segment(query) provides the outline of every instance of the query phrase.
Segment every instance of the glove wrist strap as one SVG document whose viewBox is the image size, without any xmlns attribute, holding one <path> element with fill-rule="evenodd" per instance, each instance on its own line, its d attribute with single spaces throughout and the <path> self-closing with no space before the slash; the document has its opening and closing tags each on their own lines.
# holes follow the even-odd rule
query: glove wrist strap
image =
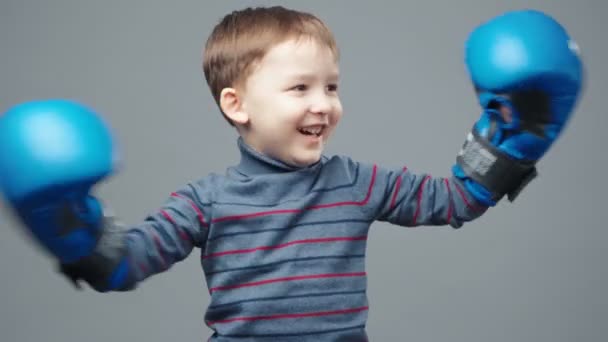
<svg viewBox="0 0 608 342">
<path fill-rule="evenodd" d="M 66 276 L 76 287 L 80 288 L 79 281 L 82 279 L 98 291 L 104 292 L 110 290 L 121 290 L 110 287 L 110 279 L 117 268 L 124 260 L 127 250 L 125 233 L 120 225 L 116 222 L 114 217 L 108 214 L 104 210 L 104 218 L 100 236 L 97 244 L 92 254 L 73 263 L 60 263 L 60 272 Z"/>
<path fill-rule="evenodd" d="M 457 163 L 462 169 L 468 177 L 486 188 L 492 195 L 492 200 L 498 201 L 506 194 L 510 202 L 514 201 L 517 196 L 529 182 L 537 176 L 537 172 L 533 161 L 518 160 L 499 150 L 483 137 L 482 138 L 474 128 L 468 135 L 466 140 L 462 148 L 457 157 Z"/>
</svg>

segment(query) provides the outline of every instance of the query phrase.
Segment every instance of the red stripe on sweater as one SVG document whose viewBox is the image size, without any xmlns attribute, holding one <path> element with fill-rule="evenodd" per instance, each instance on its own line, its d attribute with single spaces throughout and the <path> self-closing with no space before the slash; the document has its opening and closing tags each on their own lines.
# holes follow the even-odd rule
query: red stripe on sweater
<svg viewBox="0 0 608 342">
<path fill-rule="evenodd" d="M 397 179 L 395 186 L 394 192 L 392 198 L 390 206 L 391 209 L 394 208 L 394 207 L 396 203 L 396 199 L 401 185 L 402 179 L 402 175 L 407 171 L 407 167 L 404 167 L 402 171 L 402 172 Z"/>
<path fill-rule="evenodd" d="M 416 225 L 418 217 L 420 213 L 422 199 L 424 187 L 425 183 L 430 179 L 430 176 L 426 176 L 422 181 L 418 190 L 417 197 L 417 205 L 412 222 L 412 225 Z"/>
<path fill-rule="evenodd" d="M 175 221 L 174 220 L 169 213 L 164 210 L 161 210 L 161 214 L 170 222 L 174 225 L 176 225 Z"/>
<path fill-rule="evenodd" d="M 364 200 L 360 201 L 350 201 L 316 205 L 304 208 L 305 209 L 287 209 L 267 211 L 261 212 L 257 212 L 246 214 L 221 217 L 212 220 L 212 223 L 235 220 L 245 219 L 263 216 L 282 214 L 292 213 L 296 213 L 308 210 L 314 210 L 318 209 L 352 205 L 357 206 L 361 206 L 366 205 L 370 198 L 373 187 L 375 183 L 376 175 L 377 171 L 377 167 L 375 164 L 373 167 L 373 171 L 367 194 Z"/>
<path fill-rule="evenodd" d="M 161 214 L 170 222 L 174 225 L 177 232 L 182 240 L 186 242 L 190 242 L 190 240 L 187 234 L 177 225 L 175 221 L 169 213 L 164 210 L 161 210 Z"/>
<path fill-rule="evenodd" d="M 467 199 L 466 196 L 461 188 L 456 184 L 455 183 L 455 187 L 457 191 L 467 207 L 471 210 L 474 211 L 478 211 L 482 210 L 482 208 L 471 204 Z"/>
<path fill-rule="evenodd" d="M 162 269 L 166 269 L 167 267 L 167 263 L 159 236 L 157 234 L 153 229 L 151 232 L 152 238 L 154 241 L 160 260 Z"/>
<path fill-rule="evenodd" d="M 207 227 L 208 225 L 205 221 L 204 216 L 202 212 L 198 206 L 188 198 L 181 195 L 177 193 L 172 193 L 171 196 L 174 197 L 183 199 L 189 202 L 190 206 L 196 211 L 198 220 L 203 226 Z"/>
<path fill-rule="evenodd" d="M 450 185 L 449 181 L 447 178 L 443 180 L 447 188 L 448 194 L 448 199 L 449 203 L 448 208 L 446 220 L 447 223 L 449 223 L 452 217 L 453 205 L 452 201 L 452 197 Z"/>
<path fill-rule="evenodd" d="M 261 316 L 253 316 L 237 317 L 228 319 L 213 321 L 207 321 L 207 324 L 211 326 L 212 325 L 235 322 L 238 321 L 254 321 L 265 320 L 286 319 L 327 316 L 332 315 L 337 315 L 348 314 L 366 311 L 368 310 L 368 305 L 367 306 L 349 309 L 328 311 L 317 312 L 303 313 L 285 314 L 281 314 Z"/>
<path fill-rule="evenodd" d="M 286 247 L 301 244 L 324 243 L 342 241 L 359 241 L 366 240 L 368 236 L 361 236 L 357 237 L 343 237 L 321 238 L 311 239 L 297 240 L 277 245 L 269 246 L 262 246 L 248 249 L 232 250 L 225 251 L 219 252 L 214 253 L 203 256 L 202 259 L 206 259 L 225 255 L 236 254 L 241 254 L 250 253 L 263 250 L 269 250 L 285 248 Z"/>
<path fill-rule="evenodd" d="M 248 283 L 239 284 L 233 285 L 220 286 L 216 287 L 210 289 L 210 292 L 220 291 L 240 288 L 247 287 L 251 287 L 275 283 L 293 281 L 315 279 L 335 278 L 352 277 L 361 277 L 367 274 L 364 272 L 356 272 L 354 273 L 348 273 L 326 274 L 322 274 L 299 276 L 286 277 L 280 278 L 270 279 Z"/>
</svg>

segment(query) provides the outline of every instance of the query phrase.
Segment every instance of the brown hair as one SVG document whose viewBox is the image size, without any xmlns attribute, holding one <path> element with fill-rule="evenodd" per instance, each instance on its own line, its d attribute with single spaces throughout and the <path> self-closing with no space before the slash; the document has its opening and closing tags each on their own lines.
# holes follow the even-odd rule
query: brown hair
<svg viewBox="0 0 608 342">
<path fill-rule="evenodd" d="M 233 12 L 227 15 L 216 25 L 206 43 L 203 58 L 203 69 L 207 83 L 216 102 L 219 106 L 222 88 L 239 86 L 252 73 L 252 66 L 262 58 L 275 45 L 290 39 L 298 39 L 305 37 L 314 39 L 331 49 L 334 54 L 338 59 L 338 49 L 333 35 L 327 26 L 317 17 L 308 13 L 292 10 L 279 6 L 265 7 L 248 8 Z M 229 119 L 225 117 L 232 126 L 233 124 Z"/>
</svg>

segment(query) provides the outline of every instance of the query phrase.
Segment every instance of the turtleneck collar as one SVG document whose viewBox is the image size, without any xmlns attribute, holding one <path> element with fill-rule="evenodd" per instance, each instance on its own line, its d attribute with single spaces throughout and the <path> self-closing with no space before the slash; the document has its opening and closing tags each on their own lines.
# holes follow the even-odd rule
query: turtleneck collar
<svg viewBox="0 0 608 342">
<path fill-rule="evenodd" d="M 246 175 L 293 172 L 294 171 L 316 169 L 322 162 L 317 162 L 311 165 L 304 167 L 295 166 L 283 162 L 279 160 L 263 154 L 255 150 L 244 141 L 242 137 L 239 137 L 237 142 L 241 157 L 240 163 L 236 167 L 238 171 Z M 324 156 L 320 159 L 323 160 Z"/>
</svg>

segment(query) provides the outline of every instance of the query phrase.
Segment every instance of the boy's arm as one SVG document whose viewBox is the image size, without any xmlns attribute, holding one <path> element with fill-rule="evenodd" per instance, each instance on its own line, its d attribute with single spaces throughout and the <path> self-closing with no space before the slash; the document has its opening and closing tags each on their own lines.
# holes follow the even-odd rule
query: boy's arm
<svg viewBox="0 0 608 342">
<path fill-rule="evenodd" d="M 472 197 L 459 180 L 453 177 L 447 178 L 438 178 L 425 174 L 416 174 L 406 167 L 400 170 L 390 170 L 375 166 L 363 166 L 359 166 L 368 169 L 376 177 L 375 181 L 377 189 L 371 193 L 370 203 L 373 219 L 403 226 L 438 225 L 449 225 L 455 228 L 461 227 L 463 223 L 477 218 L 487 210 L 487 206 L 483 206 Z"/>
<path fill-rule="evenodd" d="M 98 291 L 126 290 L 134 287 L 136 283 L 150 275 L 166 269 L 173 263 L 186 257 L 193 247 L 202 244 L 206 234 L 206 210 L 199 198 L 210 199 L 206 195 L 214 182 L 199 182 L 172 195 L 162 208 L 147 218 L 143 223 L 125 232 L 103 209 L 99 200 L 90 194 L 94 186 L 114 173 L 118 154 L 111 130 L 100 115 L 86 106 L 72 101 L 51 99 L 18 104 L 0 116 L 0 191 L 32 237 L 58 261 L 64 274 L 76 282 L 82 278 Z"/>
<path fill-rule="evenodd" d="M 454 177 L 449 179 L 436 179 L 423 175 L 413 175 L 405 170 L 400 177 L 390 172 L 381 172 L 380 178 L 387 190 L 391 189 L 395 199 L 380 198 L 377 219 L 408 225 L 448 223 L 456 226 L 479 215 L 472 197 L 485 206 L 495 206 L 505 195 L 512 202 L 519 193 L 537 174 L 535 165 L 544 155 L 560 135 L 575 107 L 582 91 L 584 77 L 583 66 L 578 47 L 562 25 L 553 18 L 541 12 L 532 10 L 510 11 L 491 19 L 473 30 L 466 41 L 465 58 L 467 69 L 475 88 L 479 102 L 483 109 L 480 117 L 475 123 L 452 169 Z M 402 193 L 400 189 L 402 183 L 406 189 Z"/>
<path fill-rule="evenodd" d="M 119 222 L 105 209 L 102 231 L 97 247 L 92 255 L 73 264 L 61 264 L 61 271 L 76 284 L 82 279 L 99 292 L 133 290 L 137 283 L 154 274 L 167 270 L 173 264 L 186 258 L 194 247 L 201 247 L 207 236 L 208 208 L 202 204 L 198 187 L 189 185 L 171 194 L 164 204 L 155 212 L 151 214 L 141 223 L 127 228 Z"/>
</svg>

